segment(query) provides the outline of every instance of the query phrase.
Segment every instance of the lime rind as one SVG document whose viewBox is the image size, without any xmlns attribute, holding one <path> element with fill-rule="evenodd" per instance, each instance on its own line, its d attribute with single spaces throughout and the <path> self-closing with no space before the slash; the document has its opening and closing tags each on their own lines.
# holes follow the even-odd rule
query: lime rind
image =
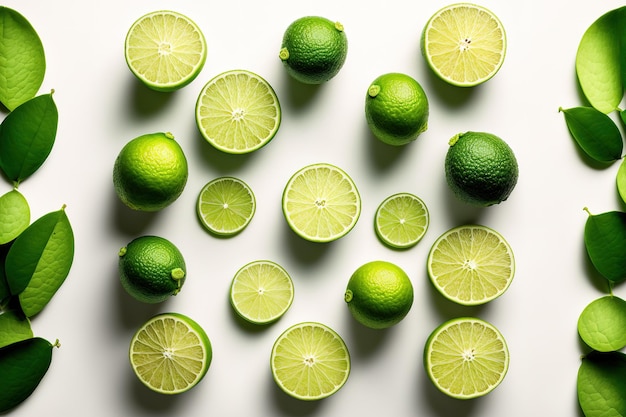
<svg viewBox="0 0 626 417">
<path fill-rule="evenodd" d="M 210 232 L 219 236 L 233 236 L 243 231 L 250 223 L 256 211 L 256 198 L 250 186 L 240 179 L 228 176 L 216 178 L 208 182 L 201 190 L 198 197 L 196 210 L 202 225 Z"/>
<path fill-rule="evenodd" d="M 413 194 L 404 192 L 394 194 L 386 198 L 379 206 L 376 211 L 374 225 L 376 233 L 380 240 L 385 244 L 393 248 L 400 249 L 407 249 L 416 245 L 424 237 L 429 225 L 429 213 L 426 205 L 423 200 Z"/>
</svg>

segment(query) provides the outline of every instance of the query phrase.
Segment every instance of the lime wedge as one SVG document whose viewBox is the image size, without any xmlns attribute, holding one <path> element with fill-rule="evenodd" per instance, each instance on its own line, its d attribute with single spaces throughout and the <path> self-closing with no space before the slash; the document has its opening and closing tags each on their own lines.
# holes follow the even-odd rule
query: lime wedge
<svg viewBox="0 0 626 417">
<path fill-rule="evenodd" d="M 200 72 L 206 60 L 207 50 L 205 38 L 199 27 L 189 18 L 177 12 L 162 10 L 149 13 L 141 17 L 133 23 L 128 32 L 125 41 L 125 59 L 132 73 L 147 86 L 155 90 L 167 92 L 179 89 L 193 81 Z"/>
<path fill-rule="evenodd" d="M 231 236 L 240 232 L 249 224 L 253 217 L 256 209 L 255 197 L 250 187 L 242 180 L 232 177 L 219 177 L 209 182 L 202 188 L 197 201 L 197 213 L 203 225 L 212 233 L 224 236 Z"/>
<path fill-rule="evenodd" d="M 282 206 L 284 215 L 288 224 L 293 231 L 304 239 L 315 242 L 330 242 L 346 235 L 355 225 L 360 215 L 361 209 L 361 200 L 360 195 L 352 179 L 341 169 L 333 165 L 325 163 L 316 163 L 305 167 L 296 172 L 289 180 L 285 187 L 282 198 Z"/>
<path fill-rule="evenodd" d="M 508 371 L 509 361 L 509 354 L 506 342 L 499 330 L 491 324 L 476 318 L 464 317 L 450 320 L 444 323 L 434 330 L 427 340 L 424 353 L 424 365 L 428 375 L 434 385 L 441 391 L 451 397 L 459 399 L 468 399 L 482 396 L 490 392 L 500 384 Z"/>
<path fill-rule="evenodd" d="M 235 154 L 243 154 L 252 152 L 266 145 L 275 135 L 279 128 L 281 120 L 281 110 L 278 98 L 270 84 L 259 75 L 245 70 L 231 70 L 218 75 L 208 82 L 201 91 L 197 100 L 195 117 L 198 128 L 203 137 L 216 148 L 226 153 Z"/>
<path fill-rule="evenodd" d="M 463 225 L 449 230 L 441 235 L 432 246 L 427 259 L 427 268 L 430 279 L 434 285 L 444 297 L 463 305 L 476 305 L 483 304 L 496 298 L 503 294 L 512 282 L 515 270 L 515 264 L 513 252 L 507 241 L 496 231 L 487 227 L 479 225 Z"/>
<path fill-rule="evenodd" d="M 328 397 L 338 391 L 347 381 L 350 371 L 350 357 L 347 347 L 342 339 L 335 331 L 323 324 L 310 322 L 304 322 L 292 326 L 282 333 L 274 343 L 271 353 L 270 363 L 273 376 L 276 383 L 284 392 L 293 397 L 302 400 L 317 400 Z"/>
<path fill-rule="evenodd" d="M 422 52 L 429 67 L 443 80 L 453 85 L 464 87 L 476 86 L 492 78 L 498 71 L 502 65 L 505 57 L 507 42 L 504 28 L 500 20 L 492 12 L 485 8 L 471 3 L 457 3 L 445 7 L 436 12 L 428 21 L 423 30 L 422 37 Z"/>
<path fill-rule="evenodd" d="M 389 196 L 379 206 L 375 215 L 375 232 L 382 242 L 394 248 L 404 249 L 409 248 L 417 244 L 422 238 L 426 232 L 429 225 L 429 213 L 425 204 L 420 198 L 410 193 L 400 193 Z"/>
<path fill-rule="evenodd" d="M 291 305 L 294 297 L 294 288 L 291 278 L 284 268 L 274 262 L 265 260 L 259 260 L 247 264 L 237 271 L 231 284 L 230 297 L 231 304 L 236 312 L 244 319 L 255 324 L 267 324 L 275 321 L 287 311 Z"/>
<path fill-rule="evenodd" d="M 129 357 L 132 368 L 141 382 L 153 391 L 164 394 L 178 394 L 189 390 L 200 382 L 208 370 L 212 357 L 212 351 L 211 344 L 205 332 L 200 325 L 188 317 L 177 313 L 162 313 L 150 319 L 137 330 L 130 343 Z"/>
</svg>

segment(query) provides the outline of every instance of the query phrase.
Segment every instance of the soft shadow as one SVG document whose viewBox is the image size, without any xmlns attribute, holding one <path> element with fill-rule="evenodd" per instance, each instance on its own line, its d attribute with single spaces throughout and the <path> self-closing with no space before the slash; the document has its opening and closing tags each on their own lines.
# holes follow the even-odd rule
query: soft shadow
<svg viewBox="0 0 626 417">
<path fill-rule="evenodd" d="M 147 411 L 152 415 L 173 415 L 181 401 L 189 400 L 182 397 L 188 397 L 194 390 L 184 393 L 176 395 L 165 395 L 158 393 L 152 391 L 141 383 L 134 373 L 131 371 L 127 373 L 127 383 L 128 387 L 124 390 L 130 395 L 129 401 L 134 403 L 139 409 Z"/>
<path fill-rule="evenodd" d="M 380 170 L 384 170 L 398 163 L 399 159 L 403 157 L 407 152 L 406 147 L 414 145 L 414 143 L 399 146 L 395 146 L 384 143 L 375 136 L 373 134 L 367 125 L 367 123 L 363 123 L 363 139 L 368 145 L 368 156 L 372 165 Z"/>
<path fill-rule="evenodd" d="M 330 249 L 334 245 L 338 243 L 338 241 L 325 243 L 311 242 L 299 236 L 288 226 L 286 222 L 283 222 L 284 242 L 284 250 L 289 253 L 302 264 L 309 265 L 317 263 Z"/>
<path fill-rule="evenodd" d="M 348 322 L 349 341 L 351 339 L 350 350 L 351 356 L 356 359 L 364 359 L 369 358 L 376 354 L 376 352 L 380 351 L 381 347 L 390 337 L 390 333 L 393 332 L 393 327 L 385 329 L 371 329 L 363 325 L 353 318 L 348 309 L 346 309 L 345 317 Z"/>
<path fill-rule="evenodd" d="M 168 300 L 161 303 L 152 304 L 140 302 L 127 293 L 121 284 L 118 270 L 116 265 L 113 272 L 109 273 L 116 308 L 111 309 L 115 317 L 113 322 L 117 324 L 123 332 L 136 330 L 141 326 L 150 318 L 159 313 L 166 304 L 167 306 Z"/>
<path fill-rule="evenodd" d="M 270 373 L 268 373 L 266 385 L 271 392 L 267 393 L 274 399 L 274 403 L 278 410 L 280 415 L 287 415 L 292 417 L 305 416 L 309 416 L 318 411 L 325 401 L 332 400 L 332 396 L 325 399 L 313 401 L 305 401 L 294 398 L 290 396 L 281 389 L 272 378 Z"/>
<path fill-rule="evenodd" d="M 456 303 L 444 297 L 435 287 L 429 279 L 424 280 L 427 289 L 426 290 L 429 294 L 428 300 L 433 308 L 433 310 L 437 312 L 441 318 L 440 321 L 444 321 L 458 317 L 480 317 L 491 303 L 487 303 L 475 306 L 467 306 Z"/>
<path fill-rule="evenodd" d="M 297 111 L 303 110 L 308 107 L 318 94 L 319 91 L 323 88 L 323 84 L 315 85 L 309 84 L 305 84 L 293 78 L 285 71 L 283 71 L 283 76 L 281 90 L 286 91 L 286 93 L 282 98 L 281 104 L 287 106 L 291 109 Z"/>
<path fill-rule="evenodd" d="M 161 92 L 153 90 L 143 84 L 131 74 L 128 78 L 128 91 L 131 91 L 129 105 L 131 113 L 129 113 L 139 117 L 143 117 L 150 116 L 158 112 L 164 111 L 173 100 L 176 92 Z"/>
<path fill-rule="evenodd" d="M 425 82 L 427 93 L 435 95 L 439 98 L 446 107 L 451 108 L 461 108 L 467 105 L 470 100 L 479 93 L 481 89 L 485 88 L 484 84 L 472 87 L 458 87 L 447 83 L 437 76 L 428 66 L 424 60 L 422 60 L 425 71 L 422 72 L 426 74 Z"/>
<path fill-rule="evenodd" d="M 114 192 L 111 198 L 112 204 L 112 222 L 117 229 L 125 234 L 130 236 L 142 234 L 145 229 L 152 223 L 159 214 L 159 212 L 144 212 L 131 209 L 122 203 Z"/>
<path fill-rule="evenodd" d="M 214 169 L 222 173 L 226 173 L 236 171 L 247 163 L 251 159 L 263 152 L 263 148 L 259 149 L 256 151 L 245 154 L 229 154 L 219 150 L 209 143 L 196 128 L 197 134 L 194 140 L 196 146 L 196 150 L 195 154 L 199 155 Z"/>
<path fill-rule="evenodd" d="M 460 417 L 469 416 L 474 414 L 474 410 L 478 402 L 484 401 L 486 397 L 481 397 L 468 400 L 463 400 L 455 399 L 444 394 L 435 387 L 425 372 L 419 372 L 420 376 L 422 380 L 420 384 L 422 388 L 419 394 L 415 397 L 420 407 L 428 407 L 436 416 L 447 417 L 451 416 Z"/>
<path fill-rule="evenodd" d="M 452 219 L 454 224 L 479 224 L 485 212 L 490 207 L 481 207 L 472 205 L 464 202 L 457 198 L 450 189 L 444 177 L 441 187 L 446 199 L 446 203 L 445 205 L 448 212 L 448 218 Z"/>
</svg>

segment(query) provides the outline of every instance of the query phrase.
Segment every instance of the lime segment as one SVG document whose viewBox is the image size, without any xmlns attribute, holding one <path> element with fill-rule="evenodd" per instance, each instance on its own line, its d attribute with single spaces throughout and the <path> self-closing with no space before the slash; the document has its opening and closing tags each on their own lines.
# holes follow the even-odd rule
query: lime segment
<svg viewBox="0 0 626 417">
<path fill-rule="evenodd" d="M 242 180 L 232 177 L 219 177 L 206 184 L 200 192 L 197 203 L 197 212 L 202 223 L 209 231 L 218 235 L 229 236 L 239 233 L 250 223 L 256 210 L 256 200 L 251 188 Z"/>
<path fill-rule="evenodd" d="M 422 238 L 428 229 L 429 223 L 429 212 L 424 202 L 418 197 L 410 193 L 399 193 L 387 197 L 379 206 L 375 215 L 375 231 L 382 242 L 392 247 L 402 249 L 409 248 L 417 244 Z"/>
</svg>

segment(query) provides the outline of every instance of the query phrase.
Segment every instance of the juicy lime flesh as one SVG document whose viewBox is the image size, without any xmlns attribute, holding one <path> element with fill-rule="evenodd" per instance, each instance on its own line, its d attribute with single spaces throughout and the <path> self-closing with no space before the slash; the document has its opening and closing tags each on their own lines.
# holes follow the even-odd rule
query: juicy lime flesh
<svg viewBox="0 0 626 417">
<path fill-rule="evenodd" d="M 207 183 L 201 191 L 198 200 L 197 211 L 203 225 L 210 231 L 219 235 L 232 235 L 240 232 L 249 224 L 253 217 L 256 209 L 256 204 L 254 194 L 250 188 L 246 183 L 239 179 L 231 177 L 221 177 Z"/>
<path fill-rule="evenodd" d="M 424 361 L 427 372 L 434 385 L 443 392 L 452 397 L 462 399 L 474 398 L 487 394 L 498 386 L 505 377 L 509 364 L 509 354 L 506 342 L 500 332 L 491 324 L 475 318 L 462 318 L 451 320 L 443 324 L 432 333 L 426 344 Z"/>
<path fill-rule="evenodd" d="M 199 74 L 206 60 L 207 50 L 206 41 L 199 27 L 187 17 L 178 13 L 170 11 L 158 11 L 146 15 L 137 20 L 130 28 L 126 38 L 125 47 L 126 60 L 132 72 L 143 82 L 148 86 L 157 90 L 170 91 L 180 88 L 189 83 Z"/>
<path fill-rule="evenodd" d="M 232 306 L 239 315 L 248 321 L 257 324 L 264 324 L 272 322 L 281 317 L 290 307 L 294 297 L 294 289 L 292 280 L 283 267 L 271 261 L 254 261 L 238 271 L 233 279 L 230 295 Z"/>
<path fill-rule="evenodd" d="M 493 13 L 486 9 L 473 4 L 461 3 L 446 7 L 435 14 L 426 25 L 423 35 L 423 52 L 430 67 L 444 80 L 454 85 L 461 86 L 475 86 L 489 79 L 498 72 L 504 60 L 506 49 L 506 37 L 504 28 L 501 22 Z"/>
<path fill-rule="evenodd" d="M 293 325 L 279 336 L 272 349 L 270 363 L 273 376 L 276 383 L 286 393 L 298 399 L 305 400 L 317 400 L 330 396 L 339 390 L 347 381 L 350 371 L 350 357 L 347 347 L 342 339 L 336 332 L 325 325 L 318 323 L 305 323 Z"/>
<path fill-rule="evenodd" d="M 466 225 L 451 229 L 439 237 L 433 245 L 429 254 L 427 263 L 429 276 L 434 285 L 445 297 L 462 305 L 474 305 L 483 304 L 496 298 L 505 292 L 514 277 L 515 265 L 513 252 L 509 244 L 500 234 L 489 228 L 478 225 Z"/>
<path fill-rule="evenodd" d="M 283 211 L 286 219 L 292 230 L 305 239 L 320 242 L 327 242 L 335 240 L 347 234 L 355 225 L 360 215 L 361 207 L 360 195 L 353 181 L 344 171 L 330 164 L 313 164 L 302 169 L 292 176 L 285 188 L 283 195 Z"/>
<path fill-rule="evenodd" d="M 391 196 L 384 200 L 376 211 L 375 220 L 375 229 L 377 234 L 382 241 L 389 246 L 397 248 L 408 248 L 413 246 L 419 242 L 427 231 L 429 224 L 429 214 L 425 203 L 418 197 L 409 193 L 400 193 Z"/>
<path fill-rule="evenodd" d="M 204 138 L 215 147 L 223 152 L 235 154 L 249 153 L 266 145 L 275 135 L 279 128 L 281 120 L 281 110 L 278 98 L 268 82 L 258 75 L 245 70 L 233 70 L 221 74 L 209 81 L 201 91 L 196 106 L 196 121 L 199 129 Z"/>
</svg>

